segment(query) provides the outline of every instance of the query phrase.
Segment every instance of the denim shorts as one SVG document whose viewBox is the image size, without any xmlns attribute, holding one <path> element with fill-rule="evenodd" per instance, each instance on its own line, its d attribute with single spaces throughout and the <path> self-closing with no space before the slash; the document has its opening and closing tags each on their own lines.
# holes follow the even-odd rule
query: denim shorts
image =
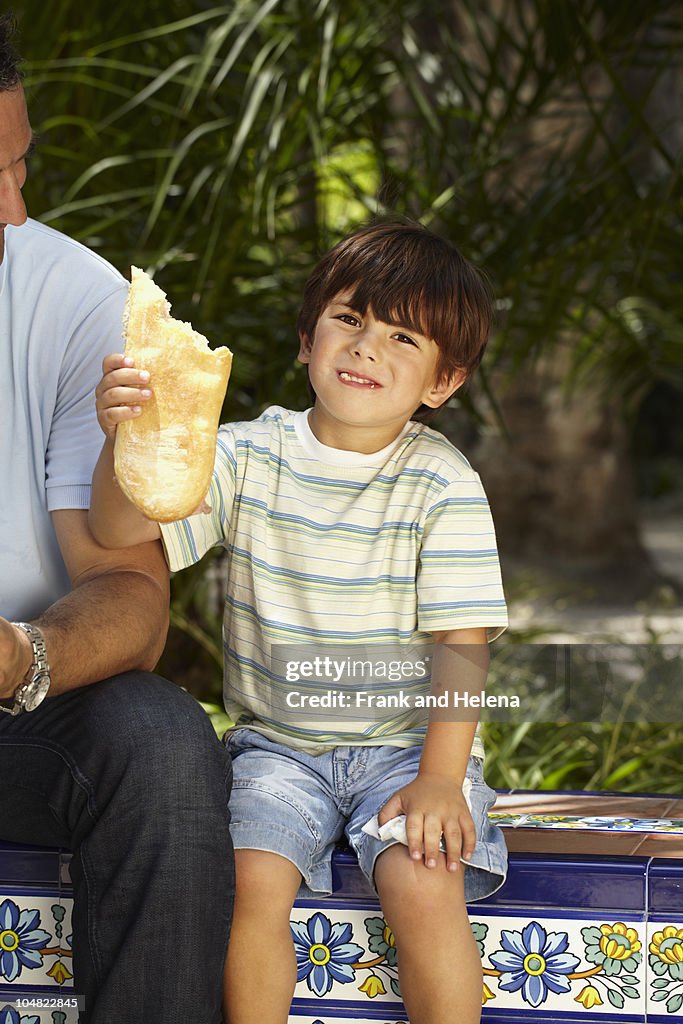
<svg viewBox="0 0 683 1024">
<path fill-rule="evenodd" d="M 232 837 L 235 849 L 255 849 L 279 854 L 295 864 L 304 879 L 299 897 L 332 894 L 331 856 L 336 846 L 346 838 L 356 855 L 362 872 L 374 890 L 373 868 L 378 855 L 397 840 L 378 840 L 362 831 L 362 826 L 379 811 L 392 795 L 416 777 L 422 747 L 399 748 L 390 746 L 340 746 L 317 756 L 279 744 L 248 728 L 240 727 L 226 734 L 225 743 L 233 759 L 233 784 L 230 804 Z M 501 830 L 488 820 L 487 812 L 495 801 L 496 793 L 484 783 L 481 759 L 471 757 L 466 772 L 471 784 L 469 800 L 477 837 L 475 851 L 465 867 L 465 895 L 467 903 L 487 897 L 504 883 L 507 867 L 507 851 Z"/>
</svg>

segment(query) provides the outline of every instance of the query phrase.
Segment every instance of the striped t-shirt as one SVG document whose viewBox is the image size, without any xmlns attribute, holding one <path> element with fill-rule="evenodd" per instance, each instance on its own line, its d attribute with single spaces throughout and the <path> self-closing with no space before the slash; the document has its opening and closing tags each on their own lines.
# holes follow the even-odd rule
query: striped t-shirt
<svg viewBox="0 0 683 1024">
<path fill-rule="evenodd" d="M 308 414 L 272 407 L 256 420 L 220 427 L 214 472 L 208 498 L 212 511 L 161 527 L 170 568 L 176 571 L 197 562 L 212 546 L 223 545 L 228 550 L 224 620 L 225 708 L 236 723 L 248 726 L 279 742 L 315 753 L 343 744 L 409 746 L 423 742 L 425 714 L 410 707 L 364 710 L 330 705 L 339 693 L 347 694 L 357 686 L 364 692 L 429 692 L 429 685 L 411 670 L 399 680 L 386 678 L 388 659 L 394 666 L 401 651 L 414 662 L 427 649 L 434 631 L 487 627 L 491 640 L 508 625 L 492 518 L 479 477 L 459 451 L 440 433 L 413 421 L 389 447 L 370 455 L 330 448 L 317 441 L 308 424 Z M 344 677 L 328 662 L 314 674 L 299 670 L 320 655 L 340 654 L 334 665 L 348 664 L 355 650 L 378 679 Z M 310 696 L 329 694 L 327 706 L 311 708 Z M 478 737 L 471 753 L 484 756 Z"/>
</svg>

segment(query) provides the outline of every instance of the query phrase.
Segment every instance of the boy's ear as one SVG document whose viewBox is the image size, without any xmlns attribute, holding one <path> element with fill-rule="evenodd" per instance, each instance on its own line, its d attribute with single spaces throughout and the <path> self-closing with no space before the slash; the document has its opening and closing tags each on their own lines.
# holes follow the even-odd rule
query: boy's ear
<svg viewBox="0 0 683 1024">
<path fill-rule="evenodd" d="M 422 398 L 422 404 L 426 405 L 431 408 L 437 408 L 442 405 L 464 384 L 467 379 L 467 371 L 458 369 L 451 374 L 440 377 L 435 384 L 426 391 Z"/>
<path fill-rule="evenodd" d="M 299 335 L 300 345 L 297 357 L 298 361 L 304 364 L 309 363 L 312 349 L 312 341 L 309 336 L 309 335 L 304 332 L 300 332 Z"/>
</svg>

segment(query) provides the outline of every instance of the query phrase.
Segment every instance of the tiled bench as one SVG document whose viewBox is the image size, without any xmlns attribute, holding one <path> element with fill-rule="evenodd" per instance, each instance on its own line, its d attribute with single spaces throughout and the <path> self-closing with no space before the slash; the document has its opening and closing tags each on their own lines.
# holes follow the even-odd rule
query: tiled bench
<svg viewBox="0 0 683 1024">
<path fill-rule="evenodd" d="M 70 1004 L 73 1000 L 71 937 L 72 892 L 68 870 L 70 854 L 54 849 L 17 845 L 0 841 L 0 1023 L 9 1024 L 38 1020 L 42 1024 L 76 1024 L 77 1011 Z M 41 1008 L 36 1007 L 36 999 L 47 1004 Z M 33 1005 L 21 1005 L 24 1000 L 33 1001 Z M 3 1007 L 9 1007 L 11 1012 L 2 1014 Z"/>
<path fill-rule="evenodd" d="M 576 1024 L 580 1021 L 673 1022 L 683 1020 L 683 828 L 661 823 L 683 818 L 683 799 L 562 794 L 506 794 L 495 807 L 511 850 L 509 880 L 495 896 L 471 906 L 469 914 L 484 966 L 483 1019 L 487 1024 Z M 322 900 L 298 900 L 292 913 L 292 928 L 303 966 L 290 1013 L 290 1024 L 392 1024 L 407 1021 L 400 999 L 393 937 L 350 852 L 339 850 L 334 857 L 335 896 Z M 17 1008 L 17 997 L 36 996 L 68 1002 L 72 989 L 70 947 L 70 892 L 65 875 L 66 856 L 57 851 L 0 844 L 0 1009 L 6 1004 L 18 1012 L 6 1024 L 22 1024 L 22 1017 L 37 1017 L 41 1024 L 75 1024 L 78 1015 L 72 1007 Z M 33 949 L 36 966 L 19 966 L 12 954 L 17 945 Z M 537 814 L 519 827 L 521 815 Z M 333 978 L 328 964 L 340 966 Z"/>
</svg>

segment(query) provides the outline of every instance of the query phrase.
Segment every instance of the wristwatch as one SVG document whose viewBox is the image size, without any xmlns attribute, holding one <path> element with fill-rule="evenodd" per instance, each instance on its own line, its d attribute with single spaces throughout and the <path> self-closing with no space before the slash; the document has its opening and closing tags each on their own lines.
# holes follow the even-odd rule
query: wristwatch
<svg viewBox="0 0 683 1024">
<path fill-rule="evenodd" d="M 23 622 L 14 622 L 13 625 L 20 628 L 26 632 L 32 644 L 33 656 L 32 664 L 25 679 L 15 692 L 10 706 L 0 701 L 0 710 L 15 716 L 25 711 L 30 712 L 36 709 L 46 697 L 51 683 L 50 667 L 48 662 L 44 637 L 40 629 L 32 624 Z"/>
</svg>

